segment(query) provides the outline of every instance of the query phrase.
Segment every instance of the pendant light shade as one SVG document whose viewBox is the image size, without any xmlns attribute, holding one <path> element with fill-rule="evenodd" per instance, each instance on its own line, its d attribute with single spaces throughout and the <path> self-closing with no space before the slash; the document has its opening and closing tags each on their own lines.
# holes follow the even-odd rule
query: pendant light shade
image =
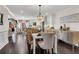
<svg viewBox="0 0 79 59">
<path fill-rule="evenodd" d="M 37 17 L 38 22 L 39 21 L 43 21 L 44 17 L 43 15 L 42 17 L 41 10 L 41 6 L 43 5 L 38 5 L 39 9 L 39 15 Z"/>
</svg>

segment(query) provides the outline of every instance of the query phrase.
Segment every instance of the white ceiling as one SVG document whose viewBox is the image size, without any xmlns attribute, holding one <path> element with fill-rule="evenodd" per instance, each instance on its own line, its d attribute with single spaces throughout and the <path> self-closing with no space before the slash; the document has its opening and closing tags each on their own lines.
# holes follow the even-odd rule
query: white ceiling
<svg viewBox="0 0 79 59">
<path fill-rule="evenodd" d="M 20 18 L 24 17 L 27 18 L 30 17 L 28 18 L 35 17 L 38 15 L 39 8 L 38 5 L 7 5 L 7 6 L 12 13 L 17 17 L 22 17 Z M 65 9 L 75 7 L 72 5 L 42 5 L 41 10 L 42 8 L 42 13 L 43 15 L 47 15 L 48 14 L 49 15 L 54 14 Z"/>
</svg>

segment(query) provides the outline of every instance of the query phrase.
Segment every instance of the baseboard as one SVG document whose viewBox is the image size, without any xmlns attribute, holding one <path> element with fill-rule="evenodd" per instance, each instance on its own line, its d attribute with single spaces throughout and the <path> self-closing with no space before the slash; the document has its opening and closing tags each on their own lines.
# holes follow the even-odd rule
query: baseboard
<svg viewBox="0 0 79 59">
<path fill-rule="evenodd" d="M 71 46 L 73 45 L 73 44 L 65 42 L 65 41 L 59 39 L 58 41 L 68 45 Z M 79 47 L 78 46 L 74 44 L 74 48 L 75 47 Z"/>
</svg>

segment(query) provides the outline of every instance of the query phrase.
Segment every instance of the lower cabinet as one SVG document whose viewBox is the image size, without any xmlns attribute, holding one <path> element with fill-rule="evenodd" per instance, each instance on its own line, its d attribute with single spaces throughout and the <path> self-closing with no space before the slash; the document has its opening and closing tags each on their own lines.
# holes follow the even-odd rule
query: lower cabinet
<svg viewBox="0 0 79 59">
<path fill-rule="evenodd" d="M 8 32 L 0 32 L 0 49 L 2 49 L 8 42 Z"/>
<path fill-rule="evenodd" d="M 72 44 L 73 44 L 73 39 L 72 38 L 73 34 L 72 36 L 71 32 L 67 31 L 61 31 L 63 32 L 59 32 L 59 39 L 67 43 Z"/>
</svg>

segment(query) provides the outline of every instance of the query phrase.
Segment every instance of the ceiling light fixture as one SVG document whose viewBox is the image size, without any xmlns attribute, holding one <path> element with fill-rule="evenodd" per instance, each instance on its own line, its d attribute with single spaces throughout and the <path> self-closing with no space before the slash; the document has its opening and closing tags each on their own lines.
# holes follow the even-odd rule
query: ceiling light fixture
<svg viewBox="0 0 79 59">
<path fill-rule="evenodd" d="M 41 11 L 41 6 L 43 5 L 38 5 L 39 7 L 39 15 L 37 17 L 38 22 L 39 21 L 43 21 L 44 20 L 44 16 L 42 16 Z"/>
</svg>

